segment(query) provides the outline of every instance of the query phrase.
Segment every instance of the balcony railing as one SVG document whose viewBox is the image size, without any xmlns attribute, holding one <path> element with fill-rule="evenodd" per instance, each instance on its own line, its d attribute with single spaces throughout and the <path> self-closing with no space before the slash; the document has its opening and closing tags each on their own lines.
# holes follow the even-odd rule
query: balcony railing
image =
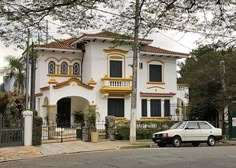
<svg viewBox="0 0 236 168">
<path fill-rule="evenodd" d="M 113 78 L 105 77 L 101 79 L 103 82 L 102 89 L 101 87 L 101 92 L 106 93 L 114 92 L 118 93 L 118 92 L 122 93 L 126 92 L 124 93 L 131 93 L 132 89 L 132 78 Z"/>
</svg>

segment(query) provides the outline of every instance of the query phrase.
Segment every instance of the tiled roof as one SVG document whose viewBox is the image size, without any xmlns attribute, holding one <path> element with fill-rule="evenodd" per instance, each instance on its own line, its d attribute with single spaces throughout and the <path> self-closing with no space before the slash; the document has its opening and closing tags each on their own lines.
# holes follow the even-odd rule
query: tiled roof
<svg viewBox="0 0 236 168">
<path fill-rule="evenodd" d="M 76 78 L 70 78 L 69 80 L 58 83 L 54 86 L 53 87 L 54 89 L 58 89 L 66 86 L 69 86 L 71 82 L 75 82 L 77 85 L 85 88 L 91 90 L 93 89 L 93 87 L 83 83 L 78 79 Z"/>
<path fill-rule="evenodd" d="M 166 93 L 150 93 L 140 92 L 140 96 L 151 97 L 171 97 L 175 95 L 177 94 L 172 92 Z"/>
<path fill-rule="evenodd" d="M 133 39 L 133 37 L 125 35 L 120 34 L 107 31 L 105 31 L 101 32 L 92 34 L 86 34 L 86 33 L 81 36 L 81 38 L 85 36 L 94 37 L 99 37 L 110 38 L 125 39 L 131 39 L 129 40 Z M 154 40 L 148 39 L 138 39 L 140 40 L 152 42 Z"/>
<path fill-rule="evenodd" d="M 147 46 L 142 46 L 140 50 L 146 52 L 156 53 L 163 54 L 177 55 L 186 56 L 186 57 L 190 55 L 186 53 L 182 53 L 168 50 L 162 49 L 158 47 L 156 47 L 145 45 Z"/>
<path fill-rule="evenodd" d="M 61 41 L 57 41 L 46 44 L 40 45 L 36 45 L 36 47 L 49 48 L 64 49 L 71 49 L 75 50 L 77 49 L 72 48 L 70 44 L 76 41 L 78 39 L 76 38 L 68 38 L 70 39 L 66 39 Z"/>
</svg>

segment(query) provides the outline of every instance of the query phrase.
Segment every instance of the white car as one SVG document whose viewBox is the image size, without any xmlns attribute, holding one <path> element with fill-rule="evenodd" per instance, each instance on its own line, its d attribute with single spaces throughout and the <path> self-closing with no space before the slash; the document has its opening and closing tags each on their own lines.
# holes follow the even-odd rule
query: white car
<svg viewBox="0 0 236 168">
<path fill-rule="evenodd" d="M 216 128 L 209 123 L 205 121 L 183 121 L 181 122 L 175 123 L 171 128 L 165 131 L 158 132 L 153 134 L 152 136 L 152 140 L 156 143 L 157 143 L 159 147 L 165 147 L 167 143 L 168 144 L 173 144 L 174 147 L 180 147 L 182 143 L 192 143 L 193 146 L 199 146 L 200 143 L 205 142 L 210 146 L 214 146 L 216 143 L 216 141 L 218 141 L 222 139 L 222 131 L 220 128 Z"/>
</svg>

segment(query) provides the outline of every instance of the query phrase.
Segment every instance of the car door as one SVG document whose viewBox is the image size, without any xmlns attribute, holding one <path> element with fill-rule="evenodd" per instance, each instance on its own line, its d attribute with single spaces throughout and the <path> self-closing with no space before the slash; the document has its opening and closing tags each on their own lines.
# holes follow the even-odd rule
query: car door
<svg viewBox="0 0 236 168">
<path fill-rule="evenodd" d="M 198 141 L 200 140 L 201 132 L 199 128 L 199 126 L 197 122 L 195 121 L 189 121 L 186 125 L 184 129 L 184 134 L 182 140 L 185 141 Z"/>
<path fill-rule="evenodd" d="M 203 141 L 207 141 L 207 140 L 210 134 L 211 136 L 212 132 L 212 128 L 207 122 L 201 121 L 197 123 L 199 123 L 199 125 L 201 132 L 201 140 Z"/>
</svg>

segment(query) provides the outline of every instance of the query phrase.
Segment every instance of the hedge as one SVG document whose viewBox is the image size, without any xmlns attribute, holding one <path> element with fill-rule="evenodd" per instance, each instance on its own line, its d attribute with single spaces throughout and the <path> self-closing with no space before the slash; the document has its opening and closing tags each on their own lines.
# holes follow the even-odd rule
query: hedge
<svg viewBox="0 0 236 168">
<path fill-rule="evenodd" d="M 136 139 L 150 139 L 152 138 L 152 134 L 159 131 L 165 130 L 171 127 L 175 122 L 176 121 L 166 120 L 138 120 L 136 123 Z M 115 138 L 118 140 L 127 140 L 129 139 L 130 125 L 128 120 L 123 120 L 121 121 L 116 121 L 115 134 Z"/>
</svg>

